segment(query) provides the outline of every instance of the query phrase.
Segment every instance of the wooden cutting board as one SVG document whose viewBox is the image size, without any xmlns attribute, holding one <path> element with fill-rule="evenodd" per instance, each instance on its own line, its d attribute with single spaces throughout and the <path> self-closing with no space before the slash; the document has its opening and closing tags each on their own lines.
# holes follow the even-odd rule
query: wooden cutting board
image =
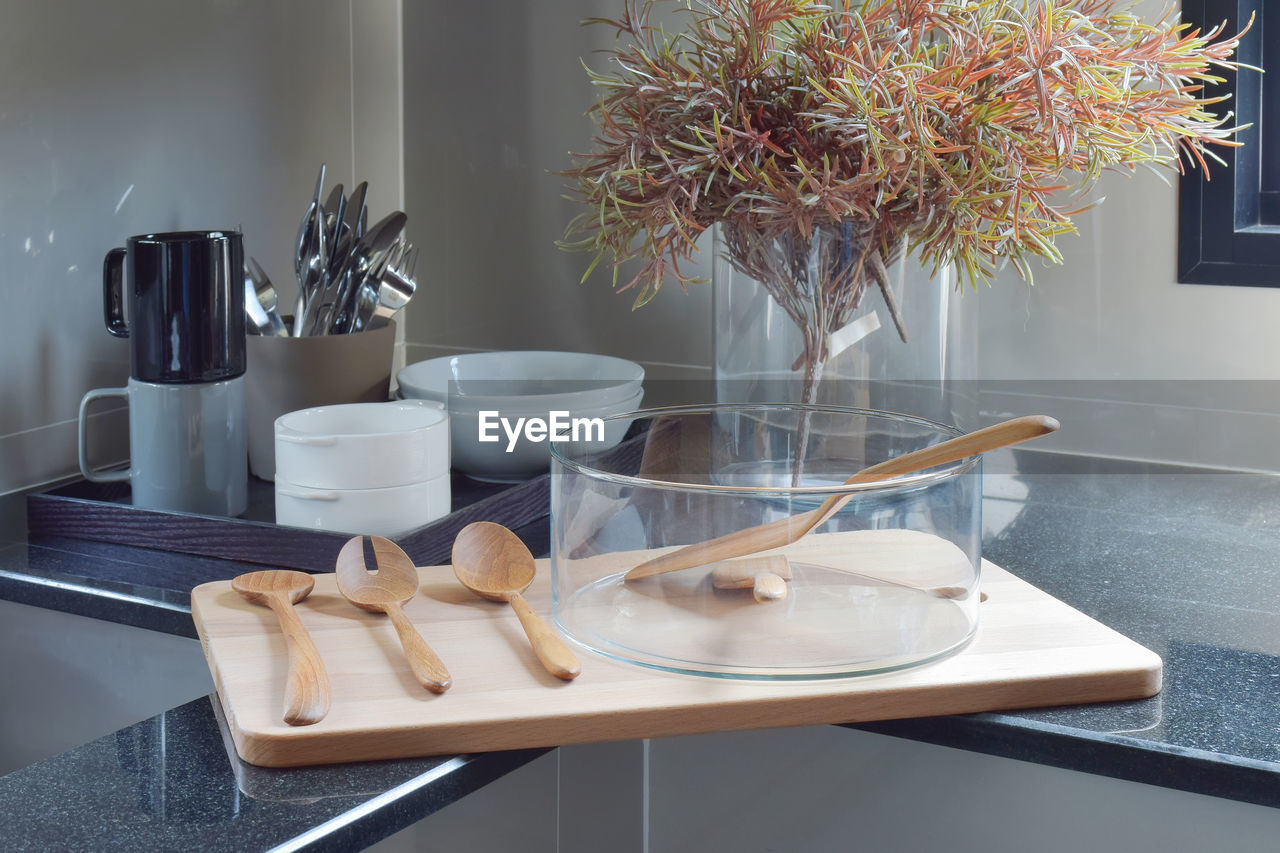
<svg viewBox="0 0 1280 853">
<path fill-rule="evenodd" d="M 444 695 L 429 694 L 412 677 L 387 617 L 356 609 L 339 596 L 333 574 L 316 575 L 314 592 L 297 607 L 328 669 L 333 691 L 332 711 L 318 725 L 291 728 L 280 720 L 286 668 L 284 639 L 270 610 L 244 602 L 225 581 L 201 585 L 192 592 L 193 615 L 237 751 L 247 763 L 278 767 L 495 750 L 769 727 L 826 724 L 1144 698 L 1160 690 L 1162 663 L 1157 655 L 988 562 L 983 565 L 980 627 L 976 638 L 962 652 L 932 664 L 887 674 L 804 682 L 756 682 L 671 674 L 620 662 L 577 648 L 583 673 L 573 682 L 559 681 L 540 667 L 509 607 L 477 599 L 459 585 L 448 566 L 419 568 L 423 588 L 404 610 L 451 670 L 455 685 Z M 550 616 L 550 565 L 540 559 L 537 578 L 525 597 L 543 616 Z"/>
</svg>

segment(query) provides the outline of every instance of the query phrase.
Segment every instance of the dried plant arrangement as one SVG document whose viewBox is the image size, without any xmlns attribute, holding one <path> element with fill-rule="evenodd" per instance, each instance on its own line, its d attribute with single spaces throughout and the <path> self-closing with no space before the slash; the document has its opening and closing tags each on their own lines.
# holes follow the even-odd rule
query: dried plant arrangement
<svg viewBox="0 0 1280 853">
<path fill-rule="evenodd" d="M 907 337 L 884 270 L 906 252 L 933 269 L 954 263 L 961 283 L 988 282 L 1006 262 L 1030 282 L 1032 257 L 1062 262 L 1055 240 L 1069 231 L 1086 192 L 1106 169 L 1205 167 L 1214 145 L 1235 145 L 1229 112 L 1217 116 L 1204 88 L 1230 61 L 1240 37 L 1192 30 L 1171 13 L 1147 22 L 1109 0 L 867 0 L 707 0 L 675 4 L 688 26 L 673 32 L 656 23 L 657 0 L 625 0 L 621 18 L 592 20 L 619 32 L 609 71 L 588 71 L 602 95 L 592 112 L 598 130 L 592 152 L 573 155 L 571 194 L 590 208 L 571 223 L 562 247 L 595 253 L 584 281 L 603 260 L 612 266 L 614 289 L 634 291 L 636 308 L 653 298 L 668 276 L 685 287 L 699 234 L 719 224 L 730 263 L 761 283 L 804 333 L 805 402 L 821 374 L 829 334 L 849 322 L 868 292 L 881 291 L 904 341 Z M 634 258 L 643 262 L 634 276 L 623 282 L 618 268 Z"/>
</svg>

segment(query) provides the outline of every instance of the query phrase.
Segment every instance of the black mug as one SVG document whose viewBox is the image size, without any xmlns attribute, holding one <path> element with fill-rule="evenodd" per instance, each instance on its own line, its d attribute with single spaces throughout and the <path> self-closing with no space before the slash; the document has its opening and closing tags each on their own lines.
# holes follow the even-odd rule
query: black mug
<svg viewBox="0 0 1280 853">
<path fill-rule="evenodd" d="M 185 231 L 132 236 L 127 241 L 127 248 L 112 249 L 106 256 L 103 275 L 105 323 L 110 334 L 131 339 L 131 376 L 138 381 L 157 383 L 191 383 L 216 382 L 240 376 L 245 372 L 245 322 L 242 236 L 238 231 Z M 125 320 L 125 257 L 128 261 L 129 321 Z"/>
</svg>

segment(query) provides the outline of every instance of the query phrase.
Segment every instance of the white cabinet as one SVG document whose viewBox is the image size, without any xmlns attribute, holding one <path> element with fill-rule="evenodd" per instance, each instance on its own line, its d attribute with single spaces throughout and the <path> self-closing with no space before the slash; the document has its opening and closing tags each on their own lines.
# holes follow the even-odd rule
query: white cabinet
<svg viewBox="0 0 1280 853">
<path fill-rule="evenodd" d="M 1275 849 L 1280 833 L 1280 810 L 851 730 L 827 726 L 697 736 L 571 747 L 553 752 L 375 846 L 376 853 L 448 850 L 489 853 L 518 849 L 532 853 L 704 853 L 718 850 L 739 853 L 831 853 L 835 851 L 875 851 L 879 853 L 1077 853 L 1081 851 L 1159 851 L 1163 853 L 1243 853 Z"/>
<path fill-rule="evenodd" d="M 197 640 L 0 600 L 0 758 L 0 775 L 72 748 L 212 692 L 212 679 Z"/>
</svg>

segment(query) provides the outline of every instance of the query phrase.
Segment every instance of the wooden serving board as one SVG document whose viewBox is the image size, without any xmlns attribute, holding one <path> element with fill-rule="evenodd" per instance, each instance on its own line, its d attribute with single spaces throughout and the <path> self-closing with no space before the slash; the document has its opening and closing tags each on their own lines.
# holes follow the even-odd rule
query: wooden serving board
<svg viewBox="0 0 1280 853">
<path fill-rule="evenodd" d="M 225 581 L 201 585 L 192 592 L 193 615 L 237 751 L 248 764 L 278 767 L 507 749 L 769 727 L 842 723 L 1143 698 L 1160 691 L 1162 664 L 1159 656 L 990 563 L 983 565 L 980 627 L 976 639 L 959 653 L 932 664 L 886 674 L 801 682 L 761 682 L 680 675 L 623 663 L 575 647 L 583 665 L 580 678 L 563 683 L 541 668 L 509 607 L 476 598 L 459 585 L 448 566 L 420 568 L 421 591 L 404 609 L 451 671 L 455 685 L 443 695 L 430 694 L 413 679 L 388 618 L 356 609 L 340 596 L 332 574 L 316 574 L 314 592 L 297 607 L 325 663 L 333 687 L 332 711 L 317 725 L 291 728 L 280 720 L 287 660 L 283 637 L 271 611 L 242 600 Z M 543 616 L 550 616 L 550 566 L 540 559 L 537 578 L 525 597 Z"/>
</svg>

